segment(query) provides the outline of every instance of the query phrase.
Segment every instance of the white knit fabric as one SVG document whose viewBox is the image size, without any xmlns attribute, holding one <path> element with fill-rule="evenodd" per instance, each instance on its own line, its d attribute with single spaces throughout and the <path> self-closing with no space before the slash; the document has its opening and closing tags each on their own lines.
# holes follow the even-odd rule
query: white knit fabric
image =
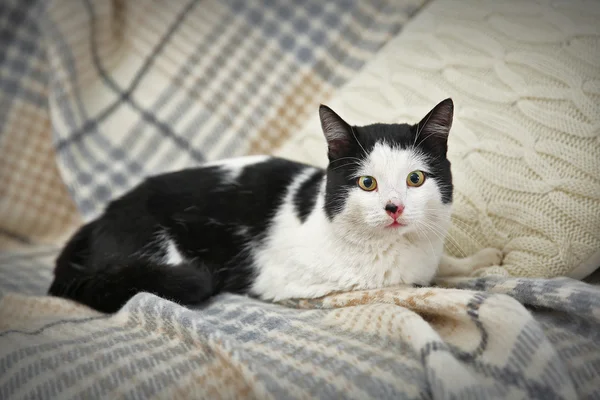
<svg viewBox="0 0 600 400">
<path fill-rule="evenodd" d="M 567 274 L 580 279 L 600 264 L 600 1 L 551 1 L 437 0 L 430 4 L 349 83 L 328 104 L 350 123 L 393 122 L 417 122 L 434 104 L 450 96 L 455 101 L 455 117 L 449 145 L 455 184 L 454 223 L 447 241 L 447 251 L 460 257 L 487 246 L 501 248 L 505 254 L 503 265 L 487 269 L 479 274 L 505 274 L 549 277 Z M 320 165 L 326 164 L 324 142 L 316 115 L 307 126 L 280 149 L 280 155 Z"/>
</svg>

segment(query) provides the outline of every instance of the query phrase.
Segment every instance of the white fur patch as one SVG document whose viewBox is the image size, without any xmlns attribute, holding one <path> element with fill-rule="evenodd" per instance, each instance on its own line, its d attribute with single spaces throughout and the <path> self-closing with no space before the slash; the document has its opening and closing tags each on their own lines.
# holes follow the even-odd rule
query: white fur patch
<svg viewBox="0 0 600 400">
<path fill-rule="evenodd" d="M 220 167 L 224 170 L 228 172 L 231 180 L 236 180 L 247 166 L 263 162 L 272 157 L 264 155 L 255 155 L 253 156 L 246 156 L 226 159 L 214 161 L 203 164 L 203 167 Z"/>
<path fill-rule="evenodd" d="M 303 181 L 309 177 L 312 171 L 305 171 L 297 177 L 289 187 L 286 198 L 272 222 L 264 245 L 252 251 L 259 271 L 250 292 L 266 300 L 279 300 L 287 298 L 315 298 L 334 291 L 368 289 L 401 284 L 428 284 L 436 273 L 443 250 L 444 237 L 450 220 L 450 206 L 441 203 L 441 195 L 434 180 L 427 181 L 419 188 L 407 187 L 406 176 L 415 169 L 426 170 L 426 165 L 422 156 L 410 150 L 393 149 L 388 146 L 377 145 L 363 165 L 360 174 L 374 176 L 378 182 L 378 191 L 367 192 L 357 188 L 350 189 L 344 210 L 330 221 L 324 211 L 324 198 L 325 182 L 321 185 L 318 200 L 313 210 L 303 224 L 296 215 L 293 203 L 293 197 Z M 386 228 L 392 221 L 383 208 L 390 198 L 405 204 L 403 220 L 407 226 L 400 228 Z"/>
<path fill-rule="evenodd" d="M 173 240 L 171 239 L 166 239 L 166 253 L 165 257 L 164 262 L 169 265 L 178 265 L 183 262 L 184 258 L 183 257 L 177 248 Z"/>
<path fill-rule="evenodd" d="M 236 233 L 238 236 L 245 237 L 248 235 L 249 230 L 248 226 L 241 226 L 237 229 Z"/>
</svg>

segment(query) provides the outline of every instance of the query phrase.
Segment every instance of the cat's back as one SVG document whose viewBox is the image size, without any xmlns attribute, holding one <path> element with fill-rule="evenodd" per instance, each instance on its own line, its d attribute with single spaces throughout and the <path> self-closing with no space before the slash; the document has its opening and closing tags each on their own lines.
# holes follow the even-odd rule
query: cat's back
<svg viewBox="0 0 600 400">
<path fill-rule="evenodd" d="M 225 159 L 204 164 L 197 167 L 166 173 L 150 177 L 135 188 L 110 204 L 107 208 L 105 215 L 129 213 L 129 215 L 143 213 L 154 217 L 162 223 L 184 214 L 187 220 L 194 216 L 201 217 L 226 224 L 237 223 L 252 226 L 273 215 L 279 207 L 290 187 L 299 176 L 309 173 L 322 177 L 323 171 L 315 167 L 282 158 L 261 155 Z"/>
<path fill-rule="evenodd" d="M 200 243 L 207 248 L 226 250 L 223 260 L 239 252 L 238 245 L 250 239 L 261 240 L 272 220 L 286 200 L 286 196 L 298 179 L 307 174 L 315 174 L 322 177 L 323 171 L 315 167 L 272 156 L 246 156 L 212 162 L 192 168 L 151 176 L 127 193 L 111 202 L 96 223 L 93 233 L 94 241 L 109 242 L 111 248 L 119 249 L 125 253 L 133 253 L 169 236 L 184 248 L 195 248 Z M 309 200 L 298 205 L 298 210 L 312 204 L 317 193 L 311 193 L 304 196 Z M 244 240 L 237 244 L 242 235 Z M 223 246 L 227 242 L 232 246 Z"/>
<path fill-rule="evenodd" d="M 269 198 L 278 193 L 285 190 L 297 175 L 308 169 L 317 171 L 317 168 L 290 160 L 272 156 L 258 155 L 225 159 L 204 164 L 196 167 L 149 177 L 141 187 L 151 195 L 165 194 L 183 199 L 194 197 L 206 197 L 210 195 L 216 196 L 223 202 L 227 196 L 244 197 L 251 197 L 257 200 L 263 197 Z M 210 200 L 217 200 L 213 196 Z"/>
<path fill-rule="evenodd" d="M 136 203 L 142 199 L 148 199 L 155 195 L 184 196 L 205 195 L 209 193 L 239 192 L 239 189 L 252 189 L 257 195 L 260 188 L 265 189 L 272 188 L 272 192 L 287 184 L 299 173 L 306 169 L 316 170 L 318 168 L 290 160 L 272 156 L 257 155 L 224 159 L 212 162 L 208 162 L 199 166 L 150 176 L 135 187 L 109 204 L 108 209 L 129 203 Z"/>
</svg>

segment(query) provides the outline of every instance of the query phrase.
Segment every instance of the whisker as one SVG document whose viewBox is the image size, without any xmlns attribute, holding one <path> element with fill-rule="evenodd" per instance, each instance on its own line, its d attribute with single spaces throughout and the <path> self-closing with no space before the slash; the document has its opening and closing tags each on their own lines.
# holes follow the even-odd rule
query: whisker
<svg viewBox="0 0 600 400">
<path fill-rule="evenodd" d="M 466 224 L 461 221 L 457 220 L 455 220 L 452 226 L 461 232 L 474 242 L 480 247 L 485 247 L 485 246 L 481 241 L 471 234 L 464 228 L 457 224 L 456 223 L 456 222 L 460 222 L 464 224 Z M 451 241 L 452 239 L 452 245 L 463 254 L 466 256 L 466 252 L 462 249 L 455 238 L 453 238 L 450 232 L 448 232 L 447 236 Z"/>
<path fill-rule="evenodd" d="M 439 227 L 433 225 L 426 222 L 421 222 L 426 227 L 433 233 L 438 236 L 441 240 L 450 244 L 464 257 L 467 255 L 458 243 L 447 231 L 445 232 L 441 231 Z"/>
<path fill-rule="evenodd" d="M 430 247 L 432 251 L 432 256 L 435 256 L 435 248 L 434 250 L 433 245 L 431 241 L 427 235 L 425 235 L 425 237 L 428 241 L 430 245 Z M 419 227 L 417 227 L 417 231 L 419 231 Z"/>
<path fill-rule="evenodd" d="M 359 145 L 363 151 L 366 157 L 368 154 L 362 145 L 359 141 L 356 135 L 355 134 L 353 127 L 350 125 L 351 132 L 354 138 Z"/>
<path fill-rule="evenodd" d="M 417 140 L 420 135 L 420 134 L 427 124 L 430 118 L 433 113 L 430 113 L 427 117 L 427 118 L 420 130 L 419 129 L 418 127 L 417 131 L 417 135 L 416 133 L 415 139 L 413 143 L 413 149 L 415 146 L 415 144 Z M 418 126 L 419 127 L 419 123 Z"/>
<path fill-rule="evenodd" d="M 420 141 L 417 145 L 418 146 L 430 137 L 436 134 L 436 132 L 434 132 L 432 133 Z"/>
<path fill-rule="evenodd" d="M 353 160 L 357 160 L 355 161 L 361 162 L 361 160 L 359 158 L 355 157 L 341 157 L 343 158 L 339 158 L 330 162 L 330 164 L 332 164 L 336 162 L 348 159 Z"/>
</svg>

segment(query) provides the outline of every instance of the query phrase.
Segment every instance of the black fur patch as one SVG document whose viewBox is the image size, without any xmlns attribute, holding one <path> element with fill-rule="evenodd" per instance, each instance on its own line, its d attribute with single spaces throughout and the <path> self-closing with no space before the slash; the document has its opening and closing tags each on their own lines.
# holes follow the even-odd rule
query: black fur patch
<svg viewBox="0 0 600 400">
<path fill-rule="evenodd" d="M 296 212 L 301 221 L 304 222 L 311 213 L 316 203 L 321 183 L 322 183 L 324 174 L 322 170 L 316 170 L 309 178 L 302 183 L 294 197 L 294 203 Z"/>
</svg>

